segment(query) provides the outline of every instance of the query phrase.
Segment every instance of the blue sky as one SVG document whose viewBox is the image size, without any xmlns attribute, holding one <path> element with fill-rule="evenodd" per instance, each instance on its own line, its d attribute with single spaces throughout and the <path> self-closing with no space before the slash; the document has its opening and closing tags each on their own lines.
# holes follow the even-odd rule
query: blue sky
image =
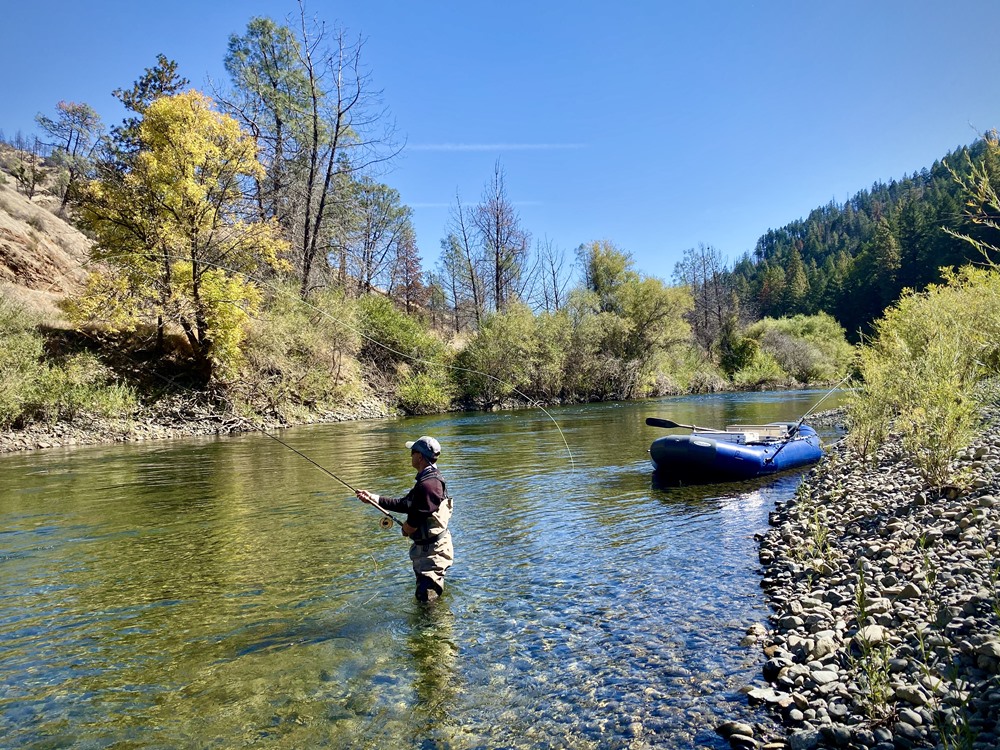
<svg viewBox="0 0 1000 750">
<path fill-rule="evenodd" d="M 570 253 L 581 243 L 608 239 L 634 256 L 639 271 L 669 280 L 682 251 L 703 242 L 735 260 L 768 229 L 783 225 L 832 200 L 840 202 L 875 182 L 908 175 L 1000 124 L 997 72 L 1000 52 L 994 33 L 997 4 L 989 0 L 887 0 L 719 2 L 509 0 L 504 3 L 443 0 L 309 0 L 307 12 L 365 39 L 363 60 L 407 147 L 382 180 L 396 188 L 411 208 L 425 267 L 433 266 L 456 191 L 466 205 L 477 202 L 498 158 L 505 171 L 508 192 L 527 231 Z M 0 49 L 0 130 L 34 132 L 36 112 L 52 113 L 58 100 L 87 101 L 111 124 L 123 116 L 110 91 L 130 85 L 160 52 L 175 60 L 194 86 L 208 90 L 207 80 L 226 81 L 222 63 L 230 33 L 242 33 L 254 14 L 281 19 L 298 11 L 293 1 L 176 0 L 166 3 L 1 0 L 0 11 L 6 31 Z"/>
</svg>

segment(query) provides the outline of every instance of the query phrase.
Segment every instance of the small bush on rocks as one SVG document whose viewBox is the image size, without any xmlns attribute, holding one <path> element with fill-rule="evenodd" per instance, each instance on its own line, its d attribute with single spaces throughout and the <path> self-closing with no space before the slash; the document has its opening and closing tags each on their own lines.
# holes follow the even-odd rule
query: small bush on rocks
<svg viewBox="0 0 1000 750">
<path fill-rule="evenodd" d="M 403 378 L 398 388 L 397 395 L 397 400 L 401 408 L 408 414 L 418 415 L 443 412 L 449 409 L 452 403 L 453 391 L 445 373 L 437 375 L 429 372 L 418 372 Z"/>
<path fill-rule="evenodd" d="M 326 291 L 315 293 L 304 303 L 291 286 L 282 288 L 253 323 L 240 375 L 230 386 L 232 395 L 247 406 L 249 411 L 290 418 L 298 407 L 329 408 L 356 395 L 360 388 L 360 375 L 356 357 L 360 344 L 355 310 L 349 300 L 338 292 Z"/>
</svg>

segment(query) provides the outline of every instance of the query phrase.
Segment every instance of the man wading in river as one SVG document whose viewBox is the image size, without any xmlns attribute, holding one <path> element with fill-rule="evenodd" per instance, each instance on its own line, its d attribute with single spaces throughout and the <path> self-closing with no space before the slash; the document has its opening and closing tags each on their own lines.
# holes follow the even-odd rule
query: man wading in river
<svg viewBox="0 0 1000 750">
<path fill-rule="evenodd" d="M 356 496 L 364 502 L 378 505 L 387 511 L 405 512 L 407 516 L 402 528 L 403 535 L 411 539 L 412 543 L 409 553 L 416 579 L 416 598 L 424 602 L 436 600 L 443 591 L 445 573 L 453 562 L 453 548 L 451 535 L 448 527 L 452 513 L 452 499 L 448 496 L 445 483 L 436 464 L 441 449 L 437 439 L 423 435 L 418 440 L 405 443 L 411 451 L 411 465 L 418 471 L 414 487 L 402 499 L 383 498 L 366 490 L 357 490 Z"/>
</svg>

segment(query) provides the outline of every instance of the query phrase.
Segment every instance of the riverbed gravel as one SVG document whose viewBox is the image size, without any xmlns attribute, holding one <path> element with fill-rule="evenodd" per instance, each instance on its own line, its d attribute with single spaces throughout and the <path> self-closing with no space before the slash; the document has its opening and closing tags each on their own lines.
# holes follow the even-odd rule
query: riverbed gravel
<svg viewBox="0 0 1000 750">
<path fill-rule="evenodd" d="M 777 506 L 770 517 L 770 529 L 758 538 L 763 587 L 773 611 L 770 621 L 750 626 L 742 645 L 762 649 L 762 679 L 744 690 L 751 705 L 763 705 L 782 721 L 787 734 L 775 737 L 731 722 L 716 729 L 735 748 L 810 750 L 817 747 L 887 750 L 933 747 L 948 749 L 996 750 L 1000 743 L 1000 410 L 990 409 L 977 439 L 955 459 L 955 485 L 929 489 L 897 441 L 888 441 L 871 464 L 866 464 L 844 443 L 834 446 L 805 479 L 794 499 Z"/>
</svg>

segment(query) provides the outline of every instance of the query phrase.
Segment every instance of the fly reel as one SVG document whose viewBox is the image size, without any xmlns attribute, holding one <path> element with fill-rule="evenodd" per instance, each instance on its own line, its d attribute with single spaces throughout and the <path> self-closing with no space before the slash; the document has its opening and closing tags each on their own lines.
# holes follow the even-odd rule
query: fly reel
<svg viewBox="0 0 1000 750">
<path fill-rule="evenodd" d="M 382 516 L 379 521 L 380 528 L 384 529 L 388 529 L 392 528 L 393 524 L 393 520 L 388 516 Z"/>
</svg>

